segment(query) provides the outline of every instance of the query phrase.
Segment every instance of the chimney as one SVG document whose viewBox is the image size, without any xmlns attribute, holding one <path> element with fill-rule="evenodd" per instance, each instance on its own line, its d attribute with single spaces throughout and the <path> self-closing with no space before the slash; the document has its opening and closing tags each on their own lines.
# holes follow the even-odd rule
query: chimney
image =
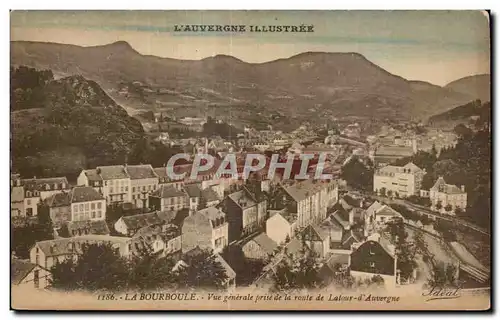
<svg viewBox="0 0 500 320">
<path fill-rule="evenodd" d="M 464 192 L 465 192 L 465 186 L 463 185 L 461 185 L 461 191 Z"/>
</svg>

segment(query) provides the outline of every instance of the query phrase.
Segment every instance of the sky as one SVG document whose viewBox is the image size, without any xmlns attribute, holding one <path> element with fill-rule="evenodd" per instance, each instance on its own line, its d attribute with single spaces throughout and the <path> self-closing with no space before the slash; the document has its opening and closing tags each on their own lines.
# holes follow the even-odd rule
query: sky
<svg viewBox="0 0 500 320">
<path fill-rule="evenodd" d="M 310 51 L 335 52 L 358 52 L 374 63 L 392 73 L 410 80 L 420 80 L 439 85 L 444 85 L 459 78 L 476 74 L 490 73 L 490 44 L 489 21 L 484 12 L 476 11 L 71 11 L 12 11 L 11 16 L 11 41 L 22 40 L 63 43 L 84 46 L 102 45 L 118 41 L 126 41 L 141 54 L 182 59 L 200 59 L 219 54 L 231 55 L 247 62 L 258 63 L 292 56 L 299 53 Z M 314 32 L 308 33 L 180 33 L 174 31 L 174 25 L 208 24 L 258 25 L 314 25 Z"/>
</svg>

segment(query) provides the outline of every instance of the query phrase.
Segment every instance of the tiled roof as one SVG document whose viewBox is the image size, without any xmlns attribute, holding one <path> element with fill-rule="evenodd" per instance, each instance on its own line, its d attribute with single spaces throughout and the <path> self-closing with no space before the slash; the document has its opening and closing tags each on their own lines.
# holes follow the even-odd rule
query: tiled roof
<svg viewBox="0 0 500 320">
<path fill-rule="evenodd" d="M 185 194 L 174 187 L 169 185 L 161 185 L 156 191 L 152 193 L 152 196 L 164 198 L 182 197 L 186 195 Z"/>
<path fill-rule="evenodd" d="M 181 231 L 179 227 L 175 225 L 171 224 L 167 224 L 162 226 L 156 225 L 158 226 L 146 226 L 138 230 L 132 239 L 141 239 L 145 242 L 150 243 L 156 239 L 156 237 L 161 237 L 162 241 L 167 242 L 172 239 L 181 236 Z"/>
<path fill-rule="evenodd" d="M 36 266 L 36 265 L 29 262 L 16 259 L 12 259 L 11 262 L 11 283 L 15 285 L 19 284 Z"/>
<path fill-rule="evenodd" d="M 202 191 L 199 184 L 188 184 L 183 186 L 186 193 L 190 198 L 201 197 L 202 193 Z"/>
<path fill-rule="evenodd" d="M 151 165 L 127 165 L 125 168 L 130 178 L 130 179 L 134 180 L 141 179 L 154 178 L 158 178 L 158 177 L 155 172 Z"/>
<path fill-rule="evenodd" d="M 211 188 L 207 188 L 203 190 L 202 191 L 202 197 L 208 202 L 216 201 L 220 200 L 218 194 Z"/>
<path fill-rule="evenodd" d="M 307 198 L 327 187 L 330 184 L 310 179 L 306 180 L 292 184 L 294 185 L 283 187 L 286 191 L 294 200 L 298 202 Z"/>
<path fill-rule="evenodd" d="M 208 219 L 213 221 L 219 218 L 224 218 L 225 216 L 224 212 L 223 212 L 217 208 L 213 207 L 209 207 L 204 209 L 203 209 L 196 212 L 195 214 L 199 214 L 204 216 Z"/>
<path fill-rule="evenodd" d="M 236 273 L 226 261 L 217 253 L 213 256 L 215 256 L 215 260 L 220 263 L 223 268 L 225 269 L 226 275 L 228 279 L 233 279 L 236 277 Z"/>
<path fill-rule="evenodd" d="M 57 193 L 52 195 L 45 200 L 45 202 L 48 206 L 52 208 L 55 207 L 61 207 L 68 206 L 70 205 L 71 193 L 61 192 L 62 193 Z"/>
<path fill-rule="evenodd" d="M 279 246 L 275 242 L 264 233 L 260 233 L 252 239 L 249 241 L 253 241 L 256 243 L 268 254 L 273 254 L 275 249 Z"/>
<path fill-rule="evenodd" d="M 402 215 L 398 212 L 389 206 L 385 205 L 381 206 L 376 212 L 376 215 L 379 216 L 381 215 L 386 216 L 391 216 L 402 217 Z"/>
<path fill-rule="evenodd" d="M 117 165 L 113 166 L 100 166 L 96 168 L 96 172 L 101 176 L 103 180 L 124 179 L 129 178 L 129 177 L 123 165 Z"/>
<path fill-rule="evenodd" d="M 163 220 L 158 216 L 156 212 L 151 212 L 153 213 L 148 213 L 140 214 L 129 216 L 125 216 L 121 217 L 122 221 L 124 222 L 128 229 L 138 229 L 147 226 L 164 223 L 163 222 Z"/>
<path fill-rule="evenodd" d="M 375 152 L 375 156 L 398 156 L 403 157 L 412 156 L 413 154 L 413 149 L 412 147 L 400 146 L 380 146 Z"/>
<path fill-rule="evenodd" d="M 97 220 L 93 221 L 88 219 L 87 221 L 71 221 L 67 222 L 67 226 L 68 230 L 70 236 L 73 235 L 73 230 L 77 234 L 109 235 L 110 232 L 108 227 L 106 221 L 102 220 Z"/>
<path fill-rule="evenodd" d="M 63 185 L 64 183 L 65 189 L 69 189 L 70 187 L 66 177 L 54 177 L 52 178 L 27 179 L 22 179 L 21 183 L 25 188 L 27 190 L 33 191 L 37 190 L 38 191 L 42 191 L 46 190 L 46 185 L 49 185 L 51 191 L 56 184 L 58 189 L 63 189 Z"/>
<path fill-rule="evenodd" d="M 85 170 L 84 172 L 87 177 L 89 181 L 102 181 L 102 177 L 97 173 L 97 169 L 87 169 L 89 170 Z"/>
<path fill-rule="evenodd" d="M 71 203 L 86 202 L 91 201 L 104 200 L 103 196 L 101 194 L 91 187 L 83 186 L 79 186 L 81 187 L 76 187 L 72 189 L 69 195 Z"/>
<path fill-rule="evenodd" d="M 115 244 L 119 243 L 122 244 L 127 243 L 132 238 L 125 237 L 121 237 L 102 235 L 85 235 L 69 238 L 60 238 L 52 240 L 41 241 L 36 243 L 36 247 L 37 245 L 47 257 L 52 256 L 72 254 L 74 253 L 78 254 L 82 253 L 81 244 L 88 243 L 97 243 L 99 242 Z M 71 249 L 69 245 L 70 244 L 78 244 Z"/>
<path fill-rule="evenodd" d="M 245 190 L 241 190 L 231 194 L 228 196 L 232 201 L 243 209 L 253 206 L 256 204 L 255 199 Z"/>
<path fill-rule="evenodd" d="M 466 193 L 458 187 L 459 186 L 448 184 L 447 185 L 443 177 L 439 177 L 431 189 L 432 189 L 448 194 L 459 194 Z"/>
</svg>

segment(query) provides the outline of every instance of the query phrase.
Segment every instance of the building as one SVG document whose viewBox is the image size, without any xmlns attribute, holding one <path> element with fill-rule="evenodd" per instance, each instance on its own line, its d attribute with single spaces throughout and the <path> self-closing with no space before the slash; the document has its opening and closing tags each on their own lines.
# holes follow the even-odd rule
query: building
<svg viewBox="0 0 500 320">
<path fill-rule="evenodd" d="M 80 186 L 72 189 L 71 191 L 54 194 L 44 200 L 39 206 L 39 210 L 48 213 L 55 226 L 60 226 L 70 221 L 92 221 L 105 220 L 106 216 L 106 203 L 103 196 L 92 187 Z"/>
<path fill-rule="evenodd" d="M 384 194 L 388 195 L 389 192 L 392 196 L 401 197 L 407 197 L 413 195 L 419 195 L 419 190 L 421 189 L 422 179 L 426 172 L 411 162 L 403 166 L 397 166 L 391 165 L 385 166 L 375 171 L 374 175 L 373 190 L 378 194 Z"/>
<path fill-rule="evenodd" d="M 350 260 L 350 275 L 359 280 L 371 279 L 375 276 L 379 276 L 383 278 L 386 287 L 393 287 L 396 285 L 397 271 L 397 258 L 394 252 L 394 247 L 388 244 L 379 242 L 377 241 L 369 240 L 360 245 L 357 249 L 352 252 Z"/>
<path fill-rule="evenodd" d="M 124 165 L 117 165 L 113 166 L 101 166 L 94 169 L 82 171 L 77 179 L 78 186 L 90 186 L 103 195 L 106 201 L 107 205 L 114 205 L 131 202 L 131 180 Z"/>
<path fill-rule="evenodd" d="M 187 196 L 187 206 L 191 212 L 197 211 L 199 206 L 202 195 L 202 193 L 201 184 L 186 184 L 188 185 L 184 185 L 184 190 Z"/>
<path fill-rule="evenodd" d="M 291 212 L 286 208 L 279 210 L 269 210 L 269 217 L 266 221 L 266 234 L 274 241 L 280 245 L 284 243 L 288 240 L 293 238 L 298 228 L 297 213 Z"/>
<path fill-rule="evenodd" d="M 81 247 L 87 244 L 110 244 L 123 257 L 129 257 L 130 253 L 130 242 L 131 238 L 125 237 L 120 237 L 97 235 L 85 235 L 81 236 L 68 238 L 61 238 L 37 242 L 30 250 L 30 262 L 40 266 L 48 270 L 58 262 L 61 263 L 68 259 L 76 259 L 83 252 Z"/>
<path fill-rule="evenodd" d="M 132 252 L 138 254 L 142 248 L 148 247 L 152 249 L 153 253 L 156 253 L 164 257 L 168 256 L 180 260 L 182 251 L 181 229 L 177 226 L 173 224 L 164 224 L 162 225 L 154 225 L 146 226 L 138 230 L 132 238 Z"/>
<path fill-rule="evenodd" d="M 188 207 L 188 198 L 185 193 L 176 188 L 172 185 L 160 185 L 157 190 L 156 190 L 149 195 L 149 207 L 154 210 L 167 211 L 178 211 Z"/>
<path fill-rule="evenodd" d="M 154 168 L 155 173 L 158 177 L 158 182 L 159 186 L 165 185 L 174 187 L 175 188 L 181 192 L 184 180 L 185 179 L 171 179 L 168 174 L 166 165 L 165 167 Z M 182 167 L 190 169 L 191 171 L 191 165 L 181 165 L 179 166 L 175 166 L 174 165 L 173 170 L 175 174 L 181 174 L 178 172 Z M 187 172 L 188 175 L 190 173 L 185 169 L 181 171 L 183 172 Z"/>
<path fill-rule="evenodd" d="M 125 170 L 130 178 L 131 192 L 131 199 L 133 204 L 138 208 L 145 208 L 149 207 L 149 194 L 154 191 L 158 188 L 159 178 L 155 171 L 151 165 L 125 165 Z"/>
<path fill-rule="evenodd" d="M 70 190 L 70 185 L 65 177 L 45 178 L 39 179 L 35 178 L 31 179 L 20 179 L 17 175 L 14 180 L 11 181 L 11 212 L 12 216 L 16 216 L 29 217 L 38 215 L 38 207 L 40 202 L 55 194 Z"/>
<path fill-rule="evenodd" d="M 244 255 L 247 259 L 262 260 L 266 260 L 275 253 L 275 251 L 278 247 L 277 243 L 274 241 L 264 233 L 260 233 L 249 240 L 242 246 L 242 251 Z"/>
<path fill-rule="evenodd" d="M 391 164 L 396 160 L 404 158 L 413 156 L 417 152 L 416 141 L 412 147 L 405 146 L 385 145 L 377 147 L 372 156 L 372 159 L 377 167 Z"/>
<path fill-rule="evenodd" d="M 106 216 L 106 202 L 104 198 L 101 194 L 91 187 L 80 186 L 82 187 L 76 187 L 68 193 L 69 202 L 71 205 L 71 221 L 101 220 L 105 220 Z"/>
<path fill-rule="evenodd" d="M 20 186 L 12 186 L 11 189 L 11 217 L 22 217 L 26 216 L 26 211 L 24 205 L 25 201 L 24 194 L 24 187 Z"/>
<path fill-rule="evenodd" d="M 68 221 L 66 224 L 69 236 L 71 237 L 85 235 L 109 235 L 110 231 L 105 220 L 87 220 L 85 221 Z"/>
<path fill-rule="evenodd" d="M 147 226 L 152 226 L 161 225 L 166 223 L 170 223 L 175 217 L 175 212 L 171 211 L 165 211 L 163 212 L 155 212 L 139 214 L 127 216 L 123 216 L 115 222 L 114 227 L 117 232 L 128 236 L 132 236 L 141 229 Z"/>
<path fill-rule="evenodd" d="M 255 193 L 250 191 L 246 186 L 242 190 L 229 194 L 224 201 L 226 217 L 229 224 L 229 241 L 232 242 L 263 228 L 267 214 L 267 201 L 260 192 Z"/>
<path fill-rule="evenodd" d="M 429 191 L 429 197 L 431 201 L 431 208 L 434 210 L 449 214 L 454 215 L 457 208 L 464 210 L 467 208 L 467 194 L 463 185 L 460 187 L 446 183 L 443 177 L 439 177 L 433 186 Z"/>
<path fill-rule="evenodd" d="M 297 228 L 303 228 L 312 223 L 318 223 L 322 221 L 326 218 L 328 208 L 332 207 L 338 200 L 338 186 L 335 181 L 329 182 L 319 181 L 310 179 L 298 182 L 291 185 L 280 185 L 277 194 L 270 205 L 270 208 L 279 210 L 285 208 L 290 212 L 297 212 Z"/>
<path fill-rule="evenodd" d="M 11 264 L 11 285 L 19 287 L 29 289 L 33 288 L 38 289 L 42 289 L 48 287 L 50 284 L 51 275 L 50 271 L 40 266 L 30 262 L 14 259 L 12 259 Z"/>
<path fill-rule="evenodd" d="M 191 215 L 185 218 L 182 228 L 182 240 L 183 252 L 187 252 L 198 246 L 202 249 L 209 249 L 215 252 L 220 252 L 229 244 L 228 229 L 228 223 L 224 213 L 219 209 L 215 207 L 209 207 L 195 212 Z"/>
</svg>

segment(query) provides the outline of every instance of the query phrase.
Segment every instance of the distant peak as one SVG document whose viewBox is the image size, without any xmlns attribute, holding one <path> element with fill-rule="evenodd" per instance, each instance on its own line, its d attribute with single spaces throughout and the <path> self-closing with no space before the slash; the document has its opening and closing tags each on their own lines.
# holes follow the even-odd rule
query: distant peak
<svg viewBox="0 0 500 320">
<path fill-rule="evenodd" d="M 217 55 L 209 57 L 208 57 L 202 60 L 207 60 L 211 59 L 216 60 L 232 60 L 240 62 L 242 62 L 243 61 L 233 56 L 229 55 L 221 54 L 217 54 Z"/>
<path fill-rule="evenodd" d="M 103 47 L 113 48 L 115 50 L 125 51 L 129 51 L 138 52 L 126 41 L 121 40 L 102 46 Z"/>
</svg>

